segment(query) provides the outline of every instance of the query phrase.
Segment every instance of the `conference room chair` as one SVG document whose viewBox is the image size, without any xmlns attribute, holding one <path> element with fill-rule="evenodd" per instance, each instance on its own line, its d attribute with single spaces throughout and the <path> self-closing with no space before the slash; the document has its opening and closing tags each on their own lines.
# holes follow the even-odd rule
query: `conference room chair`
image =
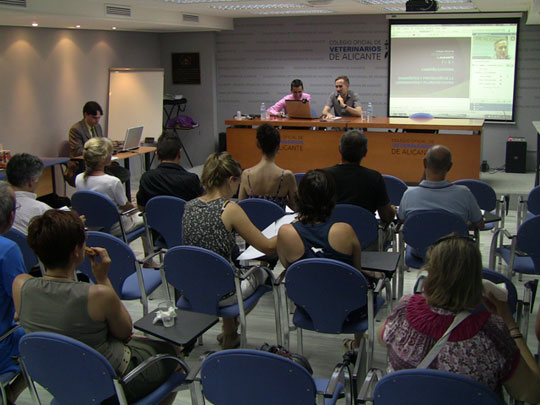
<svg viewBox="0 0 540 405">
<path fill-rule="evenodd" d="M 347 368 L 340 365 L 336 366 L 330 379 L 318 378 L 313 378 L 305 368 L 289 359 L 276 354 L 255 350 L 237 349 L 217 352 L 210 354 L 203 362 L 201 366 L 201 377 L 202 393 L 200 390 L 198 405 L 205 404 L 204 398 L 217 405 L 223 404 L 248 405 L 272 405 L 276 404 L 285 405 L 312 404 L 335 404 L 338 398 L 345 396 L 345 404 L 352 404 L 350 381 Z"/>
<path fill-rule="evenodd" d="M 481 210 L 497 215 L 501 218 L 501 222 L 494 222 L 485 224 L 485 230 L 490 230 L 505 226 L 505 220 L 506 204 L 503 196 L 499 199 L 498 199 L 494 190 L 490 185 L 482 181 L 473 179 L 464 179 L 455 181 L 454 184 L 466 186 L 474 196 Z"/>
<path fill-rule="evenodd" d="M 523 198 L 523 196 L 520 196 L 518 203 L 516 230 L 516 233 L 522 223 L 528 219 L 534 216 L 540 215 L 540 186 L 537 186 L 531 190 L 528 195 L 527 198 Z"/>
<path fill-rule="evenodd" d="M 34 332 L 21 337 L 20 346 L 21 362 L 23 371 L 30 382 L 29 387 L 34 403 L 40 404 L 39 397 L 34 383 L 38 383 L 54 397 L 53 404 L 99 404 L 111 397 L 116 397 L 119 404 L 123 405 L 127 403 L 122 385 L 132 380 L 149 366 L 160 361 L 175 361 L 182 367 L 182 371 L 176 371 L 160 386 L 145 397 L 131 404 L 143 405 L 156 404 L 163 400 L 185 382 L 189 369 L 183 361 L 173 356 L 161 354 L 155 355 L 143 362 L 122 378 L 118 376 L 106 358 L 92 348 L 81 342 L 66 336 L 45 332 Z"/>
<path fill-rule="evenodd" d="M 0 393 L 2 402 L 0 404 L 5 405 L 12 404 L 8 400 L 7 394 L 5 390 L 5 386 L 12 382 L 15 378 L 19 376 L 20 371 L 12 370 L 0 374 Z M 8 339 L 14 332 L 18 334 L 24 333 L 23 329 L 18 325 L 12 327 L 0 337 L 0 343 L 4 342 L 4 340 Z"/>
<path fill-rule="evenodd" d="M 29 246 L 25 234 L 16 229 L 12 227 L 4 236 L 9 239 L 16 243 L 19 247 L 21 251 L 23 258 L 24 264 L 27 272 L 29 273 L 35 268 L 39 267 L 42 276 L 44 273 L 43 269 L 37 257 L 33 251 Z"/>
<path fill-rule="evenodd" d="M 237 202 L 238 204 L 244 210 L 252 223 L 261 231 L 262 231 L 269 225 L 285 215 L 285 210 L 275 203 L 271 201 L 259 198 L 249 198 Z"/>
<path fill-rule="evenodd" d="M 155 248 L 160 249 L 168 249 L 182 244 L 182 220 L 186 201 L 180 198 L 171 196 L 157 196 L 150 199 L 147 203 L 145 207 L 144 217 L 149 239 Z"/>
<path fill-rule="evenodd" d="M 353 380 L 357 380 L 361 364 L 365 365 L 363 376 L 371 367 L 373 357 L 375 334 L 375 317 L 385 301 L 379 295 L 384 282 L 380 280 L 374 288 L 370 288 L 368 281 L 359 270 L 345 263 L 330 259 L 317 258 L 301 259 L 293 264 L 287 269 L 285 284 L 286 294 L 296 306 L 291 323 L 296 327 L 297 337 L 297 352 L 303 355 L 303 329 L 307 330 L 330 334 L 364 334 L 359 347 L 355 349 L 356 359 L 353 370 Z M 284 323 L 284 346 L 289 347 L 289 339 L 290 321 L 286 318 Z M 289 316 L 286 300 L 282 300 L 285 306 L 281 312 L 285 318 Z M 353 311 L 364 311 L 368 315 L 363 316 Z"/>
<path fill-rule="evenodd" d="M 408 268 L 414 268 L 419 269 L 423 266 L 426 253 L 429 247 L 439 239 L 451 233 L 457 233 L 464 236 L 468 236 L 468 226 L 461 218 L 454 214 L 443 210 L 419 210 L 409 214 L 399 232 L 400 250 L 402 257 L 398 280 L 398 297 L 400 298 L 403 294 L 403 285 L 404 271 Z"/>
<path fill-rule="evenodd" d="M 497 394 L 484 385 L 468 377 L 444 371 L 431 369 L 407 369 L 390 373 L 379 380 L 375 387 L 373 398 L 373 405 L 429 405 L 433 404 L 442 405 L 453 405 L 457 404 L 464 405 L 503 405 L 502 400 Z"/>
<path fill-rule="evenodd" d="M 162 284 L 164 280 L 159 271 L 153 268 L 143 268 L 143 261 L 137 260 L 133 251 L 125 242 L 109 234 L 93 231 L 88 231 L 86 243 L 88 247 L 101 247 L 106 249 L 111 259 L 111 264 L 108 273 L 112 286 L 119 297 L 123 300 L 140 300 L 143 307 L 143 313 L 145 316 L 148 312 L 148 296 Z M 87 275 L 92 282 L 97 283 L 91 269 L 90 260 L 86 257 L 84 261 L 77 269 Z"/>
<path fill-rule="evenodd" d="M 121 230 L 121 237 L 124 242 L 129 243 L 145 234 L 145 227 L 143 225 L 129 232 L 125 231 L 121 218 L 126 215 L 132 214 L 135 209 L 119 213 L 117 206 L 109 197 L 97 192 L 88 190 L 82 190 L 74 193 L 72 197 L 72 209 L 76 211 L 80 215 L 84 215 L 86 219 L 85 223 L 85 227 L 98 229 L 106 233 L 110 233 L 112 227 L 118 222 Z"/>
<path fill-rule="evenodd" d="M 333 209 L 330 221 L 335 222 L 344 222 L 350 225 L 354 230 L 360 242 L 362 249 L 366 249 L 369 245 L 375 245 L 380 252 L 383 249 L 382 242 L 379 236 L 381 230 L 378 222 L 373 213 L 362 207 L 350 204 L 337 204 Z"/>
<path fill-rule="evenodd" d="M 238 317 L 241 329 L 241 347 L 246 347 L 247 333 L 246 313 L 254 307 L 262 296 L 269 292 L 273 291 L 277 342 L 281 345 L 281 327 L 279 323 L 279 312 L 280 302 L 277 288 L 272 288 L 275 284 L 275 280 L 271 271 L 265 267 L 261 267 L 268 275 L 269 283 L 259 286 L 252 295 L 243 300 L 240 285 L 242 279 L 248 276 L 252 270 L 242 274 L 232 266 L 230 262 L 212 251 L 199 247 L 183 245 L 171 248 L 165 253 L 164 262 L 166 280 L 180 292 L 181 296 L 177 302 L 178 309 L 229 318 Z M 237 303 L 221 307 L 219 305 L 221 298 L 232 291 L 236 291 Z"/>
<path fill-rule="evenodd" d="M 297 186 L 298 186 L 301 180 L 305 174 L 306 173 L 295 173 L 295 178 Z"/>
<path fill-rule="evenodd" d="M 383 174 L 382 176 L 384 180 L 386 186 L 386 190 L 391 204 L 395 206 L 399 206 L 403 195 L 408 188 L 407 184 L 402 180 L 397 177 L 390 175 Z"/>
</svg>

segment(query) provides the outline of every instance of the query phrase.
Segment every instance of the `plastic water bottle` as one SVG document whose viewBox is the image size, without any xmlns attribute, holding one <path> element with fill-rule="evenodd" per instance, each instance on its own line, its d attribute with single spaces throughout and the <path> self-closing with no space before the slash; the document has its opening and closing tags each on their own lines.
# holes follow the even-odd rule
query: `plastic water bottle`
<svg viewBox="0 0 540 405">
<path fill-rule="evenodd" d="M 262 102 L 260 108 L 260 119 L 262 120 L 266 120 L 267 118 L 267 110 L 264 102 Z"/>
<path fill-rule="evenodd" d="M 373 117 L 373 106 L 371 102 L 368 102 L 367 109 L 367 120 L 370 121 Z"/>
</svg>

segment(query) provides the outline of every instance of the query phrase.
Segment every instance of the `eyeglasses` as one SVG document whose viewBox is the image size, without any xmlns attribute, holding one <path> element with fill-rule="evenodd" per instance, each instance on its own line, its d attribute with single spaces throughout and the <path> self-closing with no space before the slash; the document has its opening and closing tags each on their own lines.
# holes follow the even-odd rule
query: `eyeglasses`
<svg viewBox="0 0 540 405">
<path fill-rule="evenodd" d="M 445 241 L 454 240 L 464 240 L 474 243 L 472 244 L 476 244 L 476 241 L 474 237 L 467 235 L 462 235 L 455 233 L 451 233 L 451 234 L 444 236 L 440 238 L 434 243 L 432 244 L 432 248 L 433 247 Z"/>
</svg>

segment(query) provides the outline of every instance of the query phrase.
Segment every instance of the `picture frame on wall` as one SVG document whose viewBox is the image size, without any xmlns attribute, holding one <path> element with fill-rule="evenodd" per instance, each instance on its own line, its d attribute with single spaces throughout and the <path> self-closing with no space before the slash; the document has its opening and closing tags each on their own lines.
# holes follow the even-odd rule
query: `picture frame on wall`
<svg viewBox="0 0 540 405">
<path fill-rule="evenodd" d="M 201 84 L 200 63 L 200 53 L 172 53 L 172 78 L 173 84 Z"/>
</svg>

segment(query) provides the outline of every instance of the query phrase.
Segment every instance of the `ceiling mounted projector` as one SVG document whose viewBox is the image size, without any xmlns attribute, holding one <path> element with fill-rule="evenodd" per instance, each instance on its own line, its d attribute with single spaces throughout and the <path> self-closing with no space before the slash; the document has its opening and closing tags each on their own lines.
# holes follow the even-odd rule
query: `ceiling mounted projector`
<svg viewBox="0 0 540 405">
<path fill-rule="evenodd" d="M 406 3 L 406 12 L 418 12 L 437 11 L 439 7 L 437 0 L 408 0 Z"/>
</svg>

